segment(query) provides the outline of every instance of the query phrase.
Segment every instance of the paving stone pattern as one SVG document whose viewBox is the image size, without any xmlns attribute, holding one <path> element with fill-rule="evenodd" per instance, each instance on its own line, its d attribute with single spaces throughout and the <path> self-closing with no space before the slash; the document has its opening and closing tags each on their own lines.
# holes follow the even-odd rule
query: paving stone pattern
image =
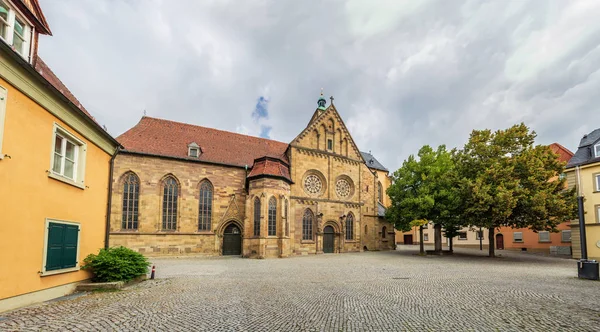
<svg viewBox="0 0 600 332">
<path fill-rule="evenodd" d="M 600 327 L 600 282 L 576 279 L 576 264 L 573 260 L 535 256 L 518 253 L 503 253 L 503 257 L 494 259 L 478 256 L 479 250 L 463 249 L 455 256 L 433 257 L 417 257 L 413 248 L 403 247 L 393 252 L 371 252 L 324 255 L 265 260 L 233 258 L 166 258 L 154 259 L 157 269 L 157 278 L 113 293 L 92 293 L 74 298 L 49 302 L 1 314 L 0 331 L 284 331 L 598 331 Z"/>
</svg>

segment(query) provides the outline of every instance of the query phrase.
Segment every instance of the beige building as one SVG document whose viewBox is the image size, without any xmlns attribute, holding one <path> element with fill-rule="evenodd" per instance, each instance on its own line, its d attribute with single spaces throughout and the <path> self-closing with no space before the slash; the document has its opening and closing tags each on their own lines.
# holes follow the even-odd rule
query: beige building
<svg viewBox="0 0 600 332">
<path fill-rule="evenodd" d="M 117 138 L 125 148 L 115 159 L 111 208 L 110 246 L 123 245 L 145 254 L 154 255 L 175 254 L 242 255 L 246 257 L 277 257 L 324 253 L 355 252 L 365 250 L 387 250 L 395 247 L 393 226 L 384 220 L 385 206 L 390 202 L 384 192 L 389 185 L 388 171 L 371 154 L 360 152 L 334 105 L 327 106 L 322 95 L 317 108 L 305 129 L 290 144 L 187 124 L 147 117 L 143 117 L 138 124 Z"/>
<path fill-rule="evenodd" d="M 600 129 L 596 129 L 582 138 L 575 154 L 570 160 L 566 167 L 565 173 L 569 187 L 578 186 L 584 198 L 584 217 L 587 239 L 587 251 L 589 259 L 600 260 Z M 580 232 L 578 220 L 574 220 L 571 224 L 571 238 L 573 258 L 581 258 L 581 249 Z"/>
<path fill-rule="evenodd" d="M 488 232 L 485 227 L 480 234 L 479 229 L 466 227 L 459 231 L 459 235 L 453 239 L 453 247 L 464 247 L 475 248 L 480 246 L 480 236 L 482 236 L 483 248 L 488 248 Z M 420 237 L 419 232 L 419 227 L 412 227 L 414 228 L 407 232 L 396 232 L 396 243 L 409 245 L 412 244 L 419 244 Z M 434 228 L 432 223 L 428 223 L 423 230 L 423 244 L 434 245 Z M 444 246 L 449 246 L 449 239 L 445 237 L 442 232 L 442 242 Z"/>
</svg>

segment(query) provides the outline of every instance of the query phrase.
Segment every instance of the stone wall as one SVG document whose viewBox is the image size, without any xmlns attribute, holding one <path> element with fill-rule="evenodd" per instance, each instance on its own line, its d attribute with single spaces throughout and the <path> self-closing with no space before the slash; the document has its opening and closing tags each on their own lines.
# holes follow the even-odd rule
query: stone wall
<svg viewBox="0 0 600 332">
<path fill-rule="evenodd" d="M 244 187 L 245 185 L 246 171 L 240 168 L 129 154 L 119 154 L 115 160 L 111 211 L 110 246 L 125 246 L 146 254 L 180 254 L 187 253 L 220 254 L 220 242 L 219 238 L 226 223 L 236 219 L 240 224 L 244 220 L 246 195 Z M 137 230 L 122 229 L 122 199 L 124 175 L 130 172 L 136 174 L 140 181 L 139 212 L 139 225 Z M 162 181 L 167 176 L 172 176 L 178 181 L 179 189 L 177 220 L 177 230 L 162 230 L 162 213 L 161 209 L 163 196 Z M 210 181 L 213 187 L 212 223 L 209 231 L 198 231 L 199 189 L 200 182 L 205 179 Z"/>
</svg>

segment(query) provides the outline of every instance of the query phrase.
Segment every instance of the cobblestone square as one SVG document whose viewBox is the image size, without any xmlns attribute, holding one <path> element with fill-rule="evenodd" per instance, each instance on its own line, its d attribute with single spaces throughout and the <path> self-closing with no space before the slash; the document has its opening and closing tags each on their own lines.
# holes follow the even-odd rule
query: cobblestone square
<svg viewBox="0 0 600 332">
<path fill-rule="evenodd" d="M 168 258 L 152 259 L 157 268 L 157 278 L 111 293 L 91 293 L 32 306 L 0 314 L 0 331 L 219 331 L 600 331 L 600 313 L 597 308 L 600 297 L 600 282 L 576 279 L 576 264 L 574 260 L 500 251 L 502 257 L 490 259 L 478 250 L 460 249 L 454 256 L 432 257 L 417 256 L 415 247 L 401 247 L 398 251 L 337 254 L 263 260 L 232 258 Z"/>
</svg>

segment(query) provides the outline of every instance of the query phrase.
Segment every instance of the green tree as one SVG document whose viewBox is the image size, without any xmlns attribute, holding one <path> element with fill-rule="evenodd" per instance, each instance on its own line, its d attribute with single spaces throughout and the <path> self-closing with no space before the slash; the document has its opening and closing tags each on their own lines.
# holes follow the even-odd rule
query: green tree
<svg viewBox="0 0 600 332">
<path fill-rule="evenodd" d="M 503 226 L 522 228 L 528 227 L 534 230 L 556 230 L 557 224 L 575 216 L 575 193 L 565 191 L 565 179 L 552 179 L 563 172 L 564 166 L 547 146 L 534 145 L 536 134 L 523 124 L 519 124 L 507 129 L 494 132 L 487 130 L 474 130 L 464 148 L 455 155 L 457 170 L 461 177 L 461 187 L 464 206 L 461 217 L 468 225 L 489 228 L 489 256 L 494 258 L 494 233 L 496 228 Z"/>
<path fill-rule="evenodd" d="M 459 214 L 456 210 L 460 207 L 461 198 L 457 185 L 458 176 L 455 170 L 452 154 L 443 145 L 434 150 L 426 144 L 418 151 L 418 160 L 412 155 L 405 160 L 401 168 L 392 174 L 392 183 L 386 192 L 391 200 L 391 206 L 387 209 L 386 217 L 393 222 L 398 230 L 407 231 L 414 225 L 414 221 L 427 220 L 433 221 L 434 227 L 435 250 L 440 252 L 442 248 L 441 237 L 441 231 L 445 222 L 454 222 Z"/>
</svg>

